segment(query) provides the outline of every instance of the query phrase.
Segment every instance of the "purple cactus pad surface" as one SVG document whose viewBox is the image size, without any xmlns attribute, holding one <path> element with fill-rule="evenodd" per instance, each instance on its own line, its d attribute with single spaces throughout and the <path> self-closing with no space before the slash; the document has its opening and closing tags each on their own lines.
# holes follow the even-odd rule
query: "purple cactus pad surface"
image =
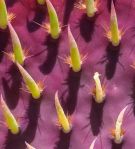
<svg viewBox="0 0 135 149">
<path fill-rule="evenodd" d="M 16 135 L 11 134 L 5 126 L 1 125 L 0 128 L 0 149 L 26 149 L 25 141 L 26 141 L 37 149 L 89 149 L 90 145 L 96 136 L 98 137 L 94 148 L 97 149 L 134 149 L 135 147 L 135 89 L 135 70 L 131 66 L 135 59 L 135 53 L 134 49 L 135 45 L 135 0 L 114 0 L 114 2 L 118 19 L 119 28 L 125 30 L 125 33 L 122 37 L 120 45 L 114 48 L 105 36 L 105 31 L 102 25 L 106 24 L 109 28 L 110 18 L 110 12 L 111 0 L 101 0 L 97 14 L 92 18 L 88 18 L 84 10 L 80 10 L 74 7 L 76 0 L 51 0 L 51 1 L 57 12 L 61 26 L 64 26 L 59 39 L 53 40 L 44 29 L 34 23 L 34 21 L 41 24 L 45 22 L 48 23 L 49 21 L 46 5 L 41 6 L 36 3 L 36 0 L 6 0 L 8 11 L 14 13 L 17 17 L 11 22 L 18 35 L 23 48 L 29 50 L 30 57 L 26 59 L 24 67 L 36 81 L 41 81 L 44 83 L 45 87 L 40 100 L 36 100 L 32 99 L 31 95 L 20 89 L 21 88 L 26 89 L 20 73 L 15 64 L 9 60 L 3 52 L 12 52 L 12 45 L 9 30 L 0 30 L 0 78 L 1 84 L 0 89 L 4 99 L 16 118 L 18 119 L 21 129 L 20 133 Z M 67 64 L 60 58 L 69 55 L 69 51 L 67 31 L 67 25 L 70 24 L 71 30 L 79 48 L 81 54 L 88 55 L 86 60 L 82 66 L 81 71 L 76 73 L 71 70 Z M 71 115 L 72 127 L 72 131 L 65 135 L 57 125 L 57 116 L 54 101 L 54 96 L 57 89 L 59 93 L 59 98 L 66 114 Z M 124 117 L 123 128 L 125 131 L 123 142 L 120 144 L 115 144 L 112 140 L 111 131 L 115 126 L 115 122 L 119 113 L 126 105 L 130 105 Z M 106 95 L 105 100 L 102 104 L 97 104 L 90 93 L 94 86 L 93 74 L 98 71 L 101 75 L 102 82 L 106 84 Z M 0 121 L 4 121 L 1 111 L 0 113 Z"/>
</svg>

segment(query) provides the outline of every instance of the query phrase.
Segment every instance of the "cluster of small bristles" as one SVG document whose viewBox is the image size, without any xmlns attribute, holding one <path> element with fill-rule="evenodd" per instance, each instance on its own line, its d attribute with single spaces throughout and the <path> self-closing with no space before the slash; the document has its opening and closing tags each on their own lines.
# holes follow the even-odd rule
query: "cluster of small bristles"
<svg viewBox="0 0 135 149">
<path fill-rule="evenodd" d="M 29 93 L 32 99 L 38 102 L 42 97 L 43 91 L 47 92 L 46 82 L 42 82 L 40 78 L 39 80 L 40 82 L 35 81 L 35 80 L 27 70 L 25 67 L 25 59 L 31 59 L 32 56 L 27 51 L 23 49 L 21 42 L 17 33 L 12 24 L 12 20 L 14 23 L 15 21 L 16 14 L 8 14 L 6 6 L 5 0 L 0 0 L 0 29 L 5 31 L 8 27 L 12 44 L 12 52 L 3 52 L 7 58 L 9 62 L 13 63 L 18 70 L 25 85 L 22 92 Z M 34 20 L 32 23 L 36 26 L 41 27 L 50 38 L 53 42 L 51 44 L 55 44 L 55 41 L 61 40 L 61 36 L 63 32 L 64 28 L 67 28 L 66 32 L 69 52 L 67 51 L 69 54 L 64 57 L 58 55 L 58 58 L 62 64 L 65 63 L 70 67 L 70 71 L 74 74 L 78 75 L 83 72 L 82 65 L 86 62 L 87 64 L 87 59 L 92 59 L 88 55 L 80 52 L 79 44 L 75 38 L 72 27 L 70 23 L 62 27 L 58 17 L 56 9 L 55 9 L 51 0 L 37 0 L 36 4 L 43 8 L 47 10 L 49 21 L 49 23 L 42 24 Z M 54 103 L 58 121 L 58 130 L 62 131 L 63 134 L 69 134 L 73 131 L 76 126 L 73 122 L 74 117 L 64 109 L 63 102 L 60 102 L 59 95 L 61 89 L 58 88 L 53 96 L 54 98 Z M 123 37 L 124 33 L 119 27 L 118 22 L 117 15 L 114 4 L 113 0 L 111 2 L 111 6 L 109 27 L 103 26 L 105 38 L 106 36 L 110 45 L 115 49 L 116 49 L 120 46 L 122 37 Z M 107 99 L 107 85 L 103 82 L 101 78 L 104 75 L 100 73 L 102 72 L 95 71 L 92 77 L 94 85 L 89 91 L 95 105 L 99 108 L 103 106 Z M 0 108 L 4 118 L 4 123 L 2 120 L 1 122 L 10 132 L 13 136 L 20 134 L 22 130 L 21 125 L 18 121 L 16 117 L 11 111 L 6 102 L 8 99 L 4 100 L 2 93 L 1 95 L 0 104 Z M 75 9 L 83 10 L 86 15 L 88 20 L 95 19 L 97 15 L 101 15 L 99 9 L 101 4 L 100 0 L 83 0 L 75 3 L 74 5 Z M 115 144 L 122 144 L 124 136 L 126 136 L 125 131 L 123 128 L 123 123 L 125 112 L 130 107 L 126 105 L 123 109 L 119 109 L 119 113 L 117 113 L 117 119 L 115 120 L 114 129 L 111 130 L 111 135 L 110 135 L 113 140 Z M 89 143 L 89 149 L 96 149 L 96 142 L 101 137 L 97 133 L 96 136 L 92 142 L 92 139 Z M 31 142 L 28 142 L 24 137 L 24 144 L 27 149 L 35 149 L 34 147 L 30 146 Z M 51 149 L 48 147 L 42 147 L 41 149 Z M 135 68 L 134 63 L 131 67 Z M 36 149 L 40 149 L 37 147 Z"/>
</svg>

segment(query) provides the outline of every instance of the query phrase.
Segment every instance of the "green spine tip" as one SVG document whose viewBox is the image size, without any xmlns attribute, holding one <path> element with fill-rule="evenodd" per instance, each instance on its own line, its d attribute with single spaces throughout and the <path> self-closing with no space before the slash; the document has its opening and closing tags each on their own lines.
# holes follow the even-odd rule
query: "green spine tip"
<svg viewBox="0 0 135 149">
<path fill-rule="evenodd" d="M 94 149 L 95 143 L 97 139 L 96 137 L 92 142 L 89 148 L 90 149 Z"/>
<path fill-rule="evenodd" d="M 25 142 L 27 149 L 37 149 L 35 148 L 25 141 Z"/>
<path fill-rule="evenodd" d="M 93 0 L 85 0 L 86 5 L 85 3 L 86 7 L 86 12 L 88 17 L 93 17 L 97 11 L 97 9 L 95 5 L 95 1 Z"/>
<path fill-rule="evenodd" d="M 114 5 L 113 0 L 112 0 L 111 7 L 111 11 L 110 26 L 110 37 L 111 35 L 110 39 L 112 43 L 113 46 L 118 46 L 120 42 L 121 38 L 120 31 L 119 32 L 117 17 Z"/>
<path fill-rule="evenodd" d="M 37 3 L 41 5 L 44 5 L 45 4 L 45 0 L 37 0 Z"/>
<path fill-rule="evenodd" d="M 14 57 L 16 62 L 20 63 L 18 64 L 23 64 L 25 59 L 25 57 L 21 44 L 18 36 L 10 22 L 8 22 L 8 25 L 10 32 L 12 42 L 13 52 Z"/>
<path fill-rule="evenodd" d="M 95 95 L 94 95 L 95 97 L 95 101 L 98 103 L 102 103 L 103 102 L 105 97 L 105 93 L 102 87 L 101 82 L 99 76 L 101 75 L 97 72 L 96 72 L 93 77 L 93 78 L 95 82 Z"/>
<path fill-rule="evenodd" d="M 6 6 L 5 1 L 6 0 L 0 0 L 0 28 L 2 29 L 6 29 L 8 24 L 8 15 Z"/>
<path fill-rule="evenodd" d="M 50 33 L 52 38 L 55 39 L 59 38 L 61 30 L 58 18 L 57 14 L 54 7 L 53 7 L 52 3 L 48 0 L 46 0 L 47 7 L 49 15 L 50 25 Z"/>
<path fill-rule="evenodd" d="M 55 96 L 55 106 L 57 114 L 58 120 L 59 123 L 64 133 L 68 133 L 71 131 L 71 127 L 72 128 L 70 123 L 67 117 L 64 112 L 59 100 L 58 95 L 58 91 L 56 91 Z"/>
<path fill-rule="evenodd" d="M 79 72 L 81 69 L 81 65 L 82 61 L 81 63 L 81 58 L 77 44 L 71 32 L 70 27 L 69 25 L 68 27 L 68 37 L 70 50 L 71 64 L 71 66 L 74 72 Z"/>
<path fill-rule="evenodd" d="M 39 99 L 41 95 L 41 93 L 42 91 L 38 85 L 26 70 L 18 63 L 16 63 L 17 66 L 22 76 L 26 86 L 28 90 L 32 95 L 33 98 L 35 99 Z"/>
<path fill-rule="evenodd" d="M 8 107 L 3 98 L 1 94 L 1 101 L 0 99 L 2 111 L 4 118 L 6 122 L 6 124 L 8 128 L 11 132 L 13 134 L 18 134 L 20 130 L 19 124 L 17 122 L 15 118 Z"/>
</svg>

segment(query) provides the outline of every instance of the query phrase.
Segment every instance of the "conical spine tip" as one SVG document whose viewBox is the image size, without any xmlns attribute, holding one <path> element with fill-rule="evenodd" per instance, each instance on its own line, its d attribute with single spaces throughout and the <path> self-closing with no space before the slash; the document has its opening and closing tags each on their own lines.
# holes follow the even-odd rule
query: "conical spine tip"
<svg viewBox="0 0 135 149">
<path fill-rule="evenodd" d="M 122 125 L 124 117 L 125 111 L 127 110 L 128 106 L 124 107 L 126 108 L 122 108 L 124 109 L 120 112 L 116 121 L 115 128 L 114 133 L 115 131 L 114 138 L 115 143 L 120 144 L 123 140 L 124 134 L 122 129 Z"/>
<path fill-rule="evenodd" d="M 49 31 L 51 35 L 52 38 L 54 39 L 58 39 L 60 35 L 61 31 L 61 29 L 58 17 L 56 11 L 54 7 L 50 1 L 51 0 L 46 0 L 47 7 L 49 15 L 50 25 L 50 29 L 49 30 L 51 31 Z"/>
<path fill-rule="evenodd" d="M 94 92 L 95 96 L 94 94 L 95 98 L 95 101 L 98 103 L 102 103 L 103 102 L 105 97 L 105 93 L 102 87 L 101 82 L 99 76 L 101 75 L 97 72 L 96 71 L 93 77 L 93 78 L 95 82 L 95 94 Z"/>
</svg>

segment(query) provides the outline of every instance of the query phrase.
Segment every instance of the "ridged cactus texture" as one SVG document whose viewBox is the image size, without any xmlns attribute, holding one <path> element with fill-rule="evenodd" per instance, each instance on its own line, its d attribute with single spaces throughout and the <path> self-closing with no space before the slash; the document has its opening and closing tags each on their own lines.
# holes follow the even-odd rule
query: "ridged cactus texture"
<svg viewBox="0 0 135 149">
<path fill-rule="evenodd" d="M 38 0 L 0 0 L 0 98 L 0 149 L 95 149 L 135 149 L 135 37 L 135 0 Z"/>
</svg>

